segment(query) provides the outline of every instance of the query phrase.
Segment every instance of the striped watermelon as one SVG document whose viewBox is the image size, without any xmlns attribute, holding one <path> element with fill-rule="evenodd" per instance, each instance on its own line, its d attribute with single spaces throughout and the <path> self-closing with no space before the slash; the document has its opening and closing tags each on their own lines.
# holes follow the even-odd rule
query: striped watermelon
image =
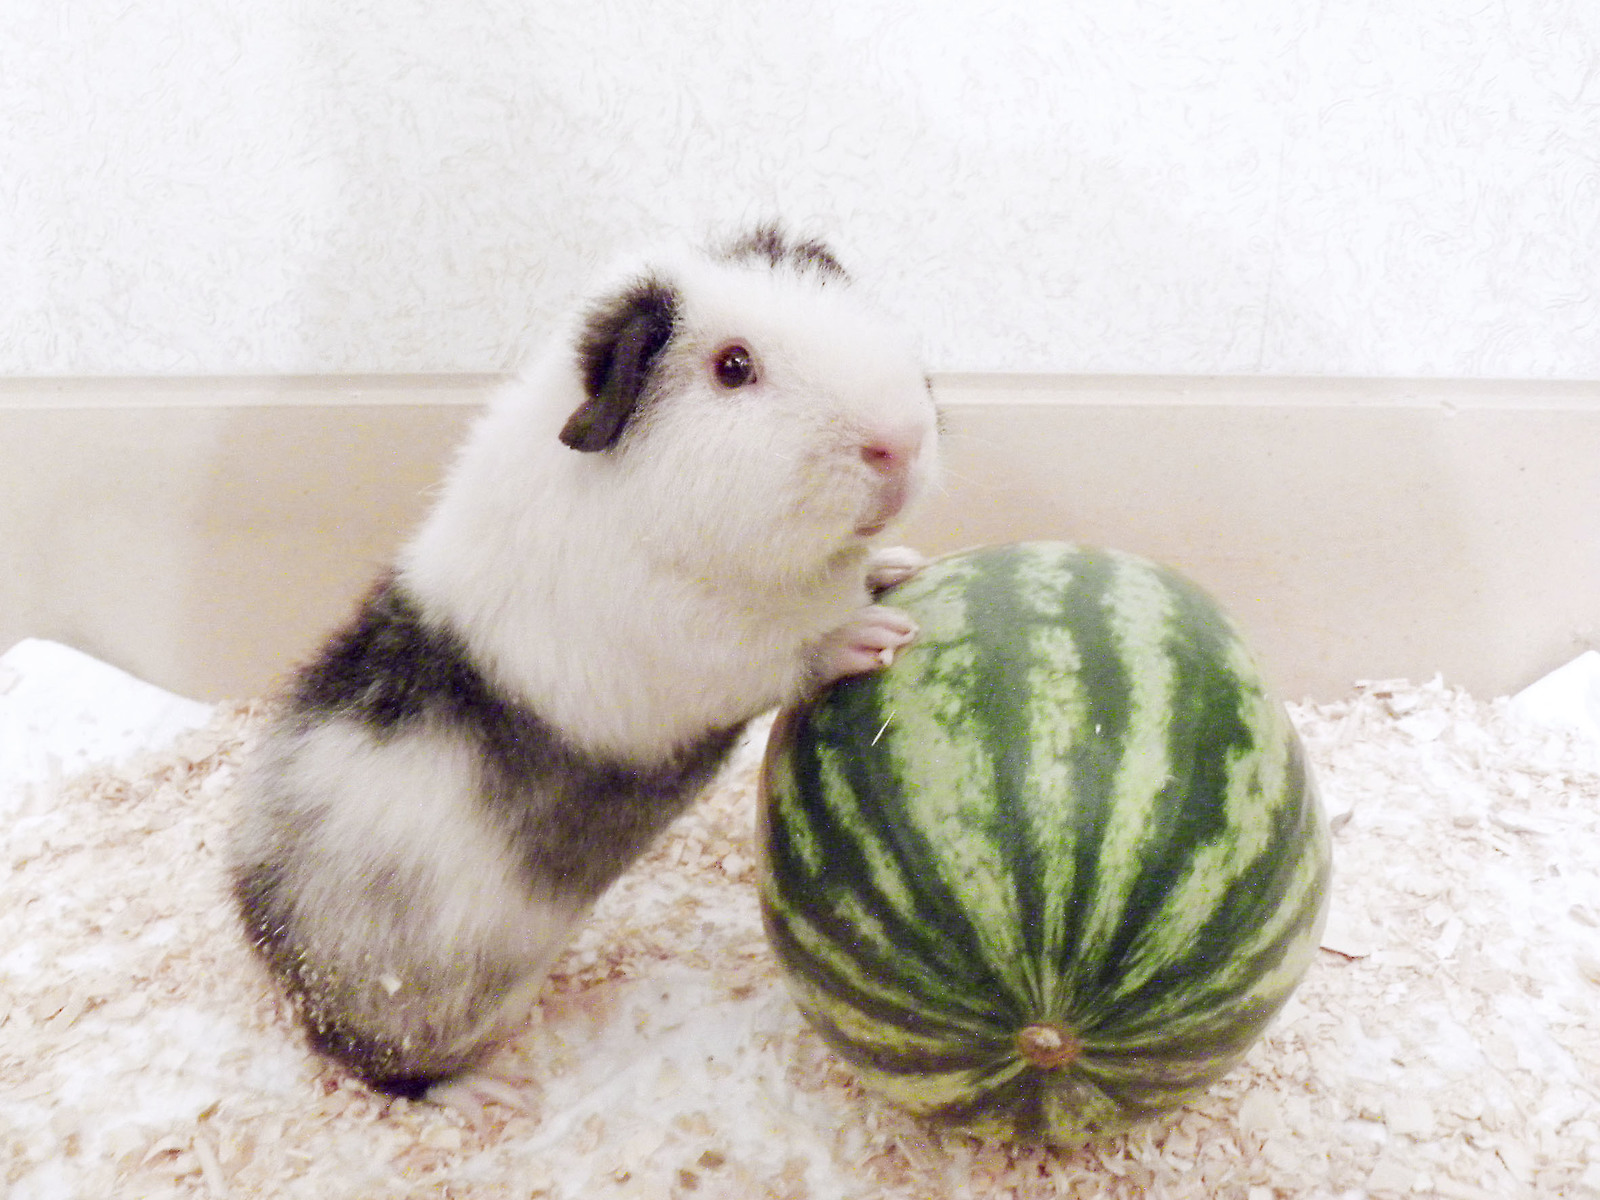
<svg viewBox="0 0 1600 1200">
<path fill-rule="evenodd" d="M 1204 1090 L 1240 1059 L 1302 978 L 1317 944 L 1331 874 L 1328 833 L 1297 737 L 1281 705 L 1269 696 L 1235 628 L 1206 595 L 1176 573 L 1127 554 L 1042 542 L 989 547 L 938 560 L 888 598 L 919 620 L 922 634 L 886 671 L 844 680 L 818 701 L 779 716 L 763 770 L 761 895 L 768 934 L 802 1011 L 867 1085 L 912 1110 L 987 1136 L 1077 1144 L 1171 1109 Z"/>
</svg>

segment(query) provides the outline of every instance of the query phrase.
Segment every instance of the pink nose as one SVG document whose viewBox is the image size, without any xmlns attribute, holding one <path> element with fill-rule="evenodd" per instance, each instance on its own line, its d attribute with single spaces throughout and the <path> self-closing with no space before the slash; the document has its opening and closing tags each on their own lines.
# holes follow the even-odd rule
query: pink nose
<svg viewBox="0 0 1600 1200">
<path fill-rule="evenodd" d="M 920 454 L 923 440 L 923 433 L 919 430 L 911 433 L 879 433 L 863 443 L 860 450 L 863 461 L 875 470 L 888 477 L 902 476 L 908 473 Z"/>
<path fill-rule="evenodd" d="M 923 451 L 924 433 L 919 429 L 903 432 L 876 431 L 862 442 L 860 449 L 861 458 L 878 476 L 880 480 L 871 515 L 857 531 L 869 536 L 877 533 L 904 508 L 910 497 L 914 469 Z"/>
</svg>

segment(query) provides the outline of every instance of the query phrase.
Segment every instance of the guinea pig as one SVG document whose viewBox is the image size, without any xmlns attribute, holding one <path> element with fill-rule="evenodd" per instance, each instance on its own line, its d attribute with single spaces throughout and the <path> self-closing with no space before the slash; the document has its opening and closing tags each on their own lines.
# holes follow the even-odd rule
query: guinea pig
<svg viewBox="0 0 1600 1200">
<path fill-rule="evenodd" d="M 913 573 L 921 557 L 876 541 L 937 473 L 937 416 L 927 381 L 906 339 L 865 305 L 829 248 L 766 227 L 717 250 L 659 255 L 603 286 L 531 370 L 493 396 L 460 450 L 431 511 L 346 624 L 293 677 L 241 780 L 229 851 L 232 890 L 248 936 L 295 1002 L 311 1043 L 381 1091 L 410 1097 L 471 1070 L 526 1017 L 554 959 L 595 900 L 697 796 L 752 716 L 884 662 L 916 633 L 907 616 L 873 602 L 874 592 Z"/>
</svg>

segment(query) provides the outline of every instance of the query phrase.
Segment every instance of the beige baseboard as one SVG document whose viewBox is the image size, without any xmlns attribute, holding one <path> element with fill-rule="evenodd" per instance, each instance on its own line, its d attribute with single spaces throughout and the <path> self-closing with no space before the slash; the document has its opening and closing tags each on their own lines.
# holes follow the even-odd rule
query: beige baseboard
<svg viewBox="0 0 1600 1200">
<path fill-rule="evenodd" d="M 1285 695 L 1334 699 L 1359 678 L 1443 676 L 1485 697 L 1514 690 L 1600 641 L 1600 383 L 941 376 L 934 383 L 947 417 L 946 480 L 907 534 L 929 552 L 988 541 L 1048 536 L 1124 547 L 1185 568 L 1237 614 Z M 0 381 L 0 649 L 25 635 L 59 639 L 180 693 L 207 698 L 261 694 L 335 622 L 421 512 L 450 450 L 495 380 L 486 377 Z"/>
</svg>

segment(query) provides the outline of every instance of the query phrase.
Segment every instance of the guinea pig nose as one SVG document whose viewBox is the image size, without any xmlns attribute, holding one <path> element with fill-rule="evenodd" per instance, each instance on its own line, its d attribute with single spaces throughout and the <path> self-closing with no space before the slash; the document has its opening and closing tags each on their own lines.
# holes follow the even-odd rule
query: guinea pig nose
<svg viewBox="0 0 1600 1200">
<path fill-rule="evenodd" d="M 894 448 L 878 444 L 869 444 L 861 448 L 862 458 L 868 465 L 882 471 L 892 470 L 899 456 Z"/>
<path fill-rule="evenodd" d="M 878 472 L 887 475 L 900 474 L 907 470 L 921 452 L 922 434 L 918 432 L 903 434 L 881 434 L 868 438 L 861 446 L 860 453 L 864 462 Z"/>
</svg>

